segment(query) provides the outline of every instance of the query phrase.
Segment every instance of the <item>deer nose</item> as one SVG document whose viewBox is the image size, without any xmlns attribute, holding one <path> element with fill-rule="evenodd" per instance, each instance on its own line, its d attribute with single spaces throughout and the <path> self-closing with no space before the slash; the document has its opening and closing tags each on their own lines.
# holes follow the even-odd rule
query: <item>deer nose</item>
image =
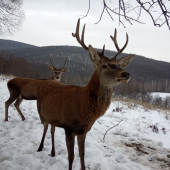
<svg viewBox="0 0 170 170">
<path fill-rule="evenodd" d="M 57 79 L 59 79 L 58 75 L 56 78 Z"/>
<path fill-rule="evenodd" d="M 129 73 L 125 72 L 124 73 L 123 71 L 122 76 L 126 78 L 126 80 L 129 79 L 130 75 Z"/>
</svg>

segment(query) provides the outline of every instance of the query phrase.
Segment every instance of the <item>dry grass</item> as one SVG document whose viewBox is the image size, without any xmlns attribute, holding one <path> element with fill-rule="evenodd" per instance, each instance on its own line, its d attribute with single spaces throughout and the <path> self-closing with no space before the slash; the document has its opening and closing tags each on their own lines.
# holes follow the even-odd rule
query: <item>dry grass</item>
<svg viewBox="0 0 170 170">
<path fill-rule="evenodd" d="M 13 74 L 8 75 L 4 74 L 0 74 L 0 76 L 3 76 L 7 78 L 15 78 L 16 76 L 11 75 Z"/>
<path fill-rule="evenodd" d="M 161 107 L 159 106 L 153 105 L 149 103 L 144 102 L 137 100 L 121 98 L 115 97 L 117 98 L 112 98 L 113 103 L 115 101 L 126 102 L 127 105 L 129 109 L 136 109 L 138 105 L 139 106 L 142 106 L 146 111 L 149 110 L 161 110 L 159 109 L 166 111 L 166 112 L 170 112 L 170 108 Z"/>
<path fill-rule="evenodd" d="M 13 78 L 15 78 L 15 76 L 11 75 L 0 74 L 0 76 L 3 76 L 0 78 L 0 82 L 3 81 L 7 81 Z"/>
</svg>

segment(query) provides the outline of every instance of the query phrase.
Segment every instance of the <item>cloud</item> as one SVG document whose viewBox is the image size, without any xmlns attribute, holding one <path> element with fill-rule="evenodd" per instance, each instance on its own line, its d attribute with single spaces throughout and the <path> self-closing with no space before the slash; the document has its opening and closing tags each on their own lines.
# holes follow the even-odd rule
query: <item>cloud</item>
<svg viewBox="0 0 170 170">
<path fill-rule="evenodd" d="M 166 61 L 170 62 L 169 52 L 170 44 L 169 42 L 170 38 L 170 32 L 166 26 L 162 27 L 163 28 L 154 27 L 151 20 L 148 15 L 143 15 L 142 20 L 148 24 L 141 24 L 135 23 L 132 25 L 126 24 L 127 28 L 123 28 L 123 26 L 118 24 L 118 18 L 115 17 L 114 23 L 109 16 L 104 12 L 103 17 L 100 23 L 96 25 L 97 24 L 93 24 L 99 20 L 102 9 L 102 0 L 97 1 L 91 1 L 91 9 L 87 17 L 81 20 L 81 30 L 84 23 L 86 23 L 85 42 L 87 45 L 90 44 L 96 48 L 102 48 L 104 43 L 106 45 L 106 49 L 112 50 L 116 50 L 114 44 L 110 38 L 110 35 L 114 35 L 114 29 L 117 28 L 118 35 L 117 36 L 119 46 L 122 47 L 126 40 L 126 31 L 129 36 L 129 43 L 124 52 L 128 53 L 132 53 L 145 56 L 153 59 Z M 69 1 L 63 0 L 47 0 L 30 0 L 24 2 L 23 8 L 25 12 L 26 18 L 21 31 L 12 36 L 7 36 L 3 38 L 31 44 L 39 46 L 60 45 L 68 45 L 79 46 L 79 45 L 75 38 L 72 37 L 71 33 L 75 31 L 77 21 L 79 17 L 86 14 L 88 7 L 88 0 L 84 1 L 76 0 Z M 113 6 L 113 3 L 110 5 Z"/>
</svg>

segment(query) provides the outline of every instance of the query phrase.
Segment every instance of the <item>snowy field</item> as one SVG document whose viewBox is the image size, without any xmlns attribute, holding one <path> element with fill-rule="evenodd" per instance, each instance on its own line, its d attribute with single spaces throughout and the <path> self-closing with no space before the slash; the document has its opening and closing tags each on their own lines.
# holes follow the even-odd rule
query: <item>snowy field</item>
<svg viewBox="0 0 170 170">
<path fill-rule="evenodd" d="M 88 132 L 85 145 L 85 154 L 86 170 L 164 170 L 170 170 L 170 112 L 161 110 L 149 110 L 138 105 L 119 102 L 112 102 L 104 116 L 97 120 L 90 131 Z M 67 170 L 68 167 L 67 152 L 65 141 L 65 135 L 64 130 L 60 128 L 56 128 L 55 135 L 55 144 L 56 156 L 52 158 L 49 155 L 51 151 L 51 143 L 50 126 L 46 136 L 44 150 L 41 152 L 37 152 L 38 147 L 42 137 L 43 127 L 40 122 L 36 107 L 36 101 L 23 101 L 20 107 L 26 119 L 25 121 L 22 121 L 13 104 L 9 108 L 9 122 L 4 122 L 5 114 L 5 102 L 9 97 L 9 93 L 6 85 L 7 79 L 0 75 L 0 170 Z M 75 146 L 75 157 L 73 165 L 73 170 L 80 170 L 80 163 L 77 146 L 77 140 Z M 120 121 L 120 124 L 109 131 L 106 135 L 104 141 L 103 139 L 105 132 L 111 127 L 119 123 Z"/>
</svg>

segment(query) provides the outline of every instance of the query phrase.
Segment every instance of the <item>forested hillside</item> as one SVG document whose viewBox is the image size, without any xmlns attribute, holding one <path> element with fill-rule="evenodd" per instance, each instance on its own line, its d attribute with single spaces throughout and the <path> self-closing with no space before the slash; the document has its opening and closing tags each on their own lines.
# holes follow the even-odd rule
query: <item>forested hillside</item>
<svg viewBox="0 0 170 170">
<path fill-rule="evenodd" d="M 14 49 L 5 48 L 7 49 L 1 51 L 1 66 L 0 73 L 9 74 L 13 74 L 16 76 L 38 78 L 49 78 L 52 74 L 48 69 L 47 64 L 50 64 L 49 57 L 52 53 L 52 60 L 54 64 L 57 68 L 61 67 L 64 63 L 65 59 L 65 56 L 67 56 L 67 62 L 66 66 L 70 68 L 67 73 L 63 74 L 61 82 L 68 84 L 86 85 L 90 78 L 93 73 L 93 66 L 91 62 L 87 51 L 80 47 L 72 46 L 51 46 L 43 47 L 27 46 L 27 48 L 17 48 L 18 43 Z M 170 92 L 170 63 L 151 59 L 142 56 L 136 55 L 135 59 L 132 62 L 127 68 L 126 70 L 130 72 L 131 76 L 131 80 L 128 84 L 117 87 L 116 92 L 125 93 L 125 90 L 129 92 L 131 87 L 131 91 L 159 91 Z M 114 51 L 105 50 L 105 56 L 110 58 L 115 55 L 116 52 Z M 129 54 L 123 53 L 120 57 L 124 56 Z M 101 48 L 96 50 L 101 51 Z"/>
<path fill-rule="evenodd" d="M 24 58 L 29 62 L 35 63 L 39 63 L 48 64 L 49 62 L 49 57 L 51 53 L 52 55 L 54 64 L 59 67 L 63 64 L 64 60 L 64 56 L 68 56 L 67 65 L 69 68 L 69 72 L 75 74 L 86 74 L 91 75 L 93 71 L 92 62 L 91 62 L 87 51 L 80 47 L 70 46 L 50 46 L 46 47 L 26 48 L 21 49 L 9 50 L 8 49 L 8 54 L 4 55 L 7 56 L 12 54 L 15 57 L 19 57 Z M 169 79 L 170 79 L 170 63 L 155 60 L 136 55 L 136 57 L 135 58 L 127 69 L 129 71 L 130 71 L 134 80 L 145 81 L 150 80 Z M 105 55 L 110 58 L 115 55 L 114 51 L 105 50 Z M 120 57 L 130 54 L 125 54 L 120 55 Z M 97 50 L 100 51 L 100 49 Z"/>
</svg>

